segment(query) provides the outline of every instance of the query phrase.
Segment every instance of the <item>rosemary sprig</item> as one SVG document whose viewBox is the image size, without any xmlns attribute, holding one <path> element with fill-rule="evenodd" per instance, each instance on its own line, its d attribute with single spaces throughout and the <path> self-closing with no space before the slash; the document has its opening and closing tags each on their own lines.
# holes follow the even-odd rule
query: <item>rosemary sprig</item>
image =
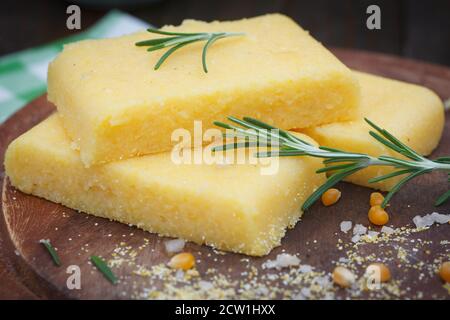
<svg viewBox="0 0 450 320">
<path fill-rule="evenodd" d="M 94 255 L 90 257 L 91 261 L 104 276 L 107 279 L 113 284 L 116 284 L 118 280 L 114 273 L 111 270 L 103 259 L 97 256 Z"/>
<path fill-rule="evenodd" d="M 323 163 L 328 166 L 318 169 L 316 173 L 331 172 L 326 182 L 310 195 L 301 208 L 306 210 L 327 190 L 348 176 L 370 166 L 389 166 L 395 168 L 394 172 L 368 180 L 373 183 L 389 179 L 401 175 L 405 175 L 388 193 L 381 206 L 385 207 L 393 196 L 404 184 L 418 176 L 438 170 L 449 172 L 449 184 L 450 182 L 450 157 L 443 157 L 432 160 L 425 158 L 400 141 L 386 130 L 379 127 L 368 119 L 364 119 L 374 130 L 368 131 L 372 137 L 390 149 L 400 154 L 404 158 L 397 158 L 390 156 L 382 156 L 376 157 L 365 154 L 349 152 L 323 146 L 317 147 L 288 132 L 269 125 L 253 118 L 245 117 L 241 120 L 234 117 L 227 118 L 236 125 L 219 122 L 213 122 L 217 126 L 227 129 L 225 136 L 244 139 L 244 143 L 233 143 L 215 147 L 212 151 L 218 151 L 257 145 L 264 145 L 270 147 L 270 151 L 256 152 L 255 157 L 290 156 L 309 156 L 323 158 Z M 450 190 L 438 198 L 435 205 L 440 205 L 450 199 Z"/>
<path fill-rule="evenodd" d="M 150 28 L 146 30 L 151 33 L 168 36 L 166 37 L 156 38 L 135 43 L 136 46 L 143 46 L 148 47 L 147 51 L 154 51 L 166 48 L 170 48 L 164 53 L 155 65 L 153 69 L 157 70 L 169 56 L 177 50 L 189 44 L 200 41 L 206 41 L 202 51 L 202 64 L 204 72 L 208 72 L 206 61 L 206 54 L 210 46 L 215 42 L 220 39 L 228 37 L 245 35 L 243 33 L 225 32 L 203 33 L 185 33 L 164 31 L 154 28 Z"/>
<path fill-rule="evenodd" d="M 59 266 L 61 265 L 61 261 L 54 247 L 53 247 L 48 239 L 41 239 L 39 242 L 46 248 L 50 255 L 55 265 Z"/>
</svg>

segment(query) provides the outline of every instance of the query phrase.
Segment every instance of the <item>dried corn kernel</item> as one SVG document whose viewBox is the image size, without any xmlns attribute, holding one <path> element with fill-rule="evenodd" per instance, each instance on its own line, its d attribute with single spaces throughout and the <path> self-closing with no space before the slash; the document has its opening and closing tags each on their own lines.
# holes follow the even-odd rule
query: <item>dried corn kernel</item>
<svg viewBox="0 0 450 320">
<path fill-rule="evenodd" d="M 341 192 L 337 189 L 333 188 L 331 188 L 329 189 L 323 193 L 321 198 L 322 202 L 325 206 L 329 206 L 334 204 L 339 200 L 341 196 Z"/>
<path fill-rule="evenodd" d="M 376 270 L 376 271 L 379 275 L 380 278 L 379 279 L 380 282 L 386 282 L 390 281 L 391 277 L 391 274 L 389 269 L 385 264 L 381 263 L 372 263 L 367 267 L 366 272 L 369 273 L 374 272 L 371 270 Z"/>
<path fill-rule="evenodd" d="M 368 217 L 370 222 L 376 225 L 381 226 L 386 224 L 389 220 L 389 216 L 387 212 L 378 205 L 376 205 L 371 207 L 368 213 Z"/>
<path fill-rule="evenodd" d="M 370 196 L 370 206 L 372 207 L 376 205 L 382 206 L 381 205 L 384 200 L 384 196 L 381 193 L 377 192 L 372 192 Z"/>
<path fill-rule="evenodd" d="M 439 273 L 439 274 L 442 280 L 448 283 L 450 283 L 450 261 L 448 261 L 443 263 L 442 264 L 440 268 Z"/>
<path fill-rule="evenodd" d="M 195 266 L 195 260 L 194 256 L 190 253 L 183 252 L 185 253 L 180 253 L 172 257 L 168 264 L 170 268 L 177 269 L 187 270 L 190 269 Z"/>
<path fill-rule="evenodd" d="M 344 267 L 339 266 L 334 269 L 332 276 L 333 282 L 344 288 L 349 287 L 356 281 L 356 277 L 353 272 L 348 269 Z"/>
</svg>

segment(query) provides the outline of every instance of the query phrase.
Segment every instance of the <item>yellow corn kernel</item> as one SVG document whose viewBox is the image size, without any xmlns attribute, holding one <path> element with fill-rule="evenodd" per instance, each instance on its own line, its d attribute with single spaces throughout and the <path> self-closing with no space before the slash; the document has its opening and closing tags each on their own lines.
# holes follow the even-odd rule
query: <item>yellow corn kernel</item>
<svg viewBox="0 0 450 320">
<path fill-rule="evenodd" d="M 341 266 L 339 266 L 334 269 L 332 276 L 333 282 L 340 286 L 344 288 L 350 287 L 356 280 L 356 277 L 353 272 L 346 268 Z"/>
<path fill-rule="evenodd" d="M 381 206 L 382 202 L 384 201 L 384 197 L 381 193 L 377 192 L 372 192 L 370 196 L 370 206 L 374 206 L 377 205 Z"/>
<path fill-rule="evenodd" d="M 373 224 L 380 226 L 385 225 L 389 220 L 389 216 L 387 212 L 378 205 L 376 205 L 371 207 L 368 213 L 368 217 L 370 222 Z"/>
<path fill-rule="evenodd" d="M 367 271 L 371 269 L 377 268 L 376 269 L 379 273 L 380 278 L 379 281 L 382 282 L 386 282 L 390 281 L 391 277 L 391 274 L 389 269 L 385 264 L 381 263 L 372 263 L 367 267 Z"/>
<path fill-rule="evenodd" d="M 339 200 L 341 196 L 341 192 L 337 189 L 333 188 L 331 188 L 329 189 L 323 193 L 321 198 L 322 202 L 325 206 L 330 206 L 334 204 Z"/>
<path fill-rule="evenodd" d="M 442 280 L 448 283 L 450 283 L 450 261 L 446 261 L 448 262 L 443 262 L 440 268 L 439 273 L 440 276 Z"/>
<path fill-rule="evenodd" d="M 190 253 L 184 252 L 176 255 L 172 257 L 168 264 L 169 267 L 174 269 L 178 269 L 187 270 L 193 268 L 195 265 L 195 259 L 193 255 Z"/>
</svg>

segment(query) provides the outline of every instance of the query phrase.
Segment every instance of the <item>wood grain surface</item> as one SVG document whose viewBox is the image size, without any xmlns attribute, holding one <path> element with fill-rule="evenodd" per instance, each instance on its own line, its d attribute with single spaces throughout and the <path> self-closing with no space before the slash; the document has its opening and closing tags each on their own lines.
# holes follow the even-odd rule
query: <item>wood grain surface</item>
<svg viewBox="0 0 450 320">
<path fill-rule="evenodd" d="M 0 178 L 3 182 L 2 203 L 2 213 L 0 217 L 0 298 L 13 299 L 75 298 L 88 299 L 112 299 L 137 298 L 150 287 L 164 290 L 164 281 L 151 284 L 149 278 L 134 274 L 137 265 L 149 267 L 167 262 L 170 257 L 163 248 L 165 239 L 126 225 L 76 212 L 57 204 L 19 192 L 9 185 L 2 168 Z M 317 203 L 293 229 L 289 230 L 280 247 L 273 250 L 269 256 L 261 258 L 251 258 L 245 263 L 241 262 L 247 257 L 237 254 L 220 254 L 208 247 L 187 243 L 185 250 L 193 253 L 200 261 L 197 268 L 200 274 L 208 281 L 207 270 L 211 268 L 239 282 L 250 265 L 256 268 L 260 277 L 273 271 L 262 270 L 261 266 L 264 261 L 275 258 L 280 252 L 297 253 L 303 262 L 325 272 L 330 272 L 343 253 L 337 246 L 339 237 L 348 243 L 351 236 L 340 233 L 339 224 L 343 219 L 367 225 L 368 198 L 372 190 L 341 182 L 342 198 L 338 204 L 328 209 Z M 450 225 L 442 225 L 408 236 L 406 243 L 369 244 L 359 247 L 358 254 L 362 256 L 383 256 L 402 247 L 411 262 L 405 263 L 401 258 L 388 260 L 393 277 L 398 280 L 399 292 L 388 292 L 383 296 L 365 292 L 357 298 L 429 298 L 448 299 L 449 295 L 439 278 L 425 267 L 434 264 L 436 259 L 448 258 L 448 246 L 442 245 L 450 237 Z M 444 99 L 450 98 L 450 69 L 443 67 L 372 53 L 335 49 L 336 55 L 352 68 L 424 85 L 434 90 Z M 445 174 L 433 174 L 424 176 L 409 184 L 394 198 L 389 209 L 392 225 L 397 227 L 411 225 L 412 217 L 437 211 L 432 204 L 434 199 L 447 189 Z M 10 141 L 42 120 L 55 110 L 42 96 L 18 112 L 0 127 L 0 159 L 3 163 L 4 152 Z M 96 255 L 111 257 L 121 242 L 132 248 L 138 248 L 146 243 L 145 247 L 133 259 L 133 263 L 122 263 L 112 269 L 122 280 L 114 287 L 89 263 L 89 256 Z M 66 285 L 67 274 L 65 269 L 70 265 L 78 265 L 82 272 L 82 290 L 69 290 Z M 57 249 L 64 265 L 56 267 L 38 240 L 49 238 Z M 450 122 L 447 118 L 445 131 L 438 149 L 433 153 L 432 157 L 450 154 Z M 299 284 L 279 282 L 273 286 L 283 286 L 288 289 L 299 290 Z M 350 298 L 350 291 L 340 289 L 335 292 L 336 298 Z M 450 213 L 450 203 L 439 208 L 439 212 Z M 412 240 L 427 243 L 419 251 Z M 357 267 L 357 274 L 362 275 L 364 264 Z M 245 297 L 238 289 L 235 298 Z"/>
</svg>

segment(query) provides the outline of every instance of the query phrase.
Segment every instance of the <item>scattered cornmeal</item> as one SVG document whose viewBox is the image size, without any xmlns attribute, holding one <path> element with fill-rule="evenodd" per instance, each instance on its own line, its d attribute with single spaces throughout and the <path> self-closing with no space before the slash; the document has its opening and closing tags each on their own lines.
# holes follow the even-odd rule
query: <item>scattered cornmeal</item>
<svg viewBox="0 0 450 320">
<path fill-rule="evenodd" d="M 331 188 L 322 194 L 321 200 L 324 206 L 330 206 L 334 204 L 339 200 L 341 196 L 341 192 L 337 189 L 333 188 Z"/>
<path fill-rule="evenodd" d="M 169 267 L 175 269 L 189 270 L 195 266 L 195 259 L 193 255 L 190 253 L 184 252 L 176 255 L 171 258 L 168 264 Z"/>
<path fill-rule="evenodd" d="M 334 269 L 332 276 L 333 282 L 340 286 L 344 288 L 350 287 L 356 280 L 356 277 L 353 272 L 348 269 L 344 267 L 339 266 Z"/>
<path fill-rule="evenodd" d="M 440 276 L 442 280 L 448 283 L 450 283 L 450 261 L 446 261 L 448 262 L 443 262 L 440 268 L 439 273 Z"/>
<path fill-rule="evenodd" d="M 367 271 L 371 270 L 376 268 L 377 271 L 379 271 L 380 278 L 380 282 L 386 282 L 390 281 L 391 277 L 391 274 L 389 269 L 385 264 L 381 263 L 372 263 L 367 267 Z"/>
<path fill-rule="evenodd" d="M 376 225 L 381 226 L 386 224 L 389 220 L 389 216 L 387 212 L 382 208 L 378 205 L 376 205 L 371 207 L 368 213 L 368 217 L 370 222 Z"/>
<path fill-rule="evenodd" d="M 372 192 L 370 196 L 370 204 L 372 207 L 377 205 L 381 206 L 382 202 L 384 201 L 384 197 L 381 193 L 377 192 Z"/>
</svg>

